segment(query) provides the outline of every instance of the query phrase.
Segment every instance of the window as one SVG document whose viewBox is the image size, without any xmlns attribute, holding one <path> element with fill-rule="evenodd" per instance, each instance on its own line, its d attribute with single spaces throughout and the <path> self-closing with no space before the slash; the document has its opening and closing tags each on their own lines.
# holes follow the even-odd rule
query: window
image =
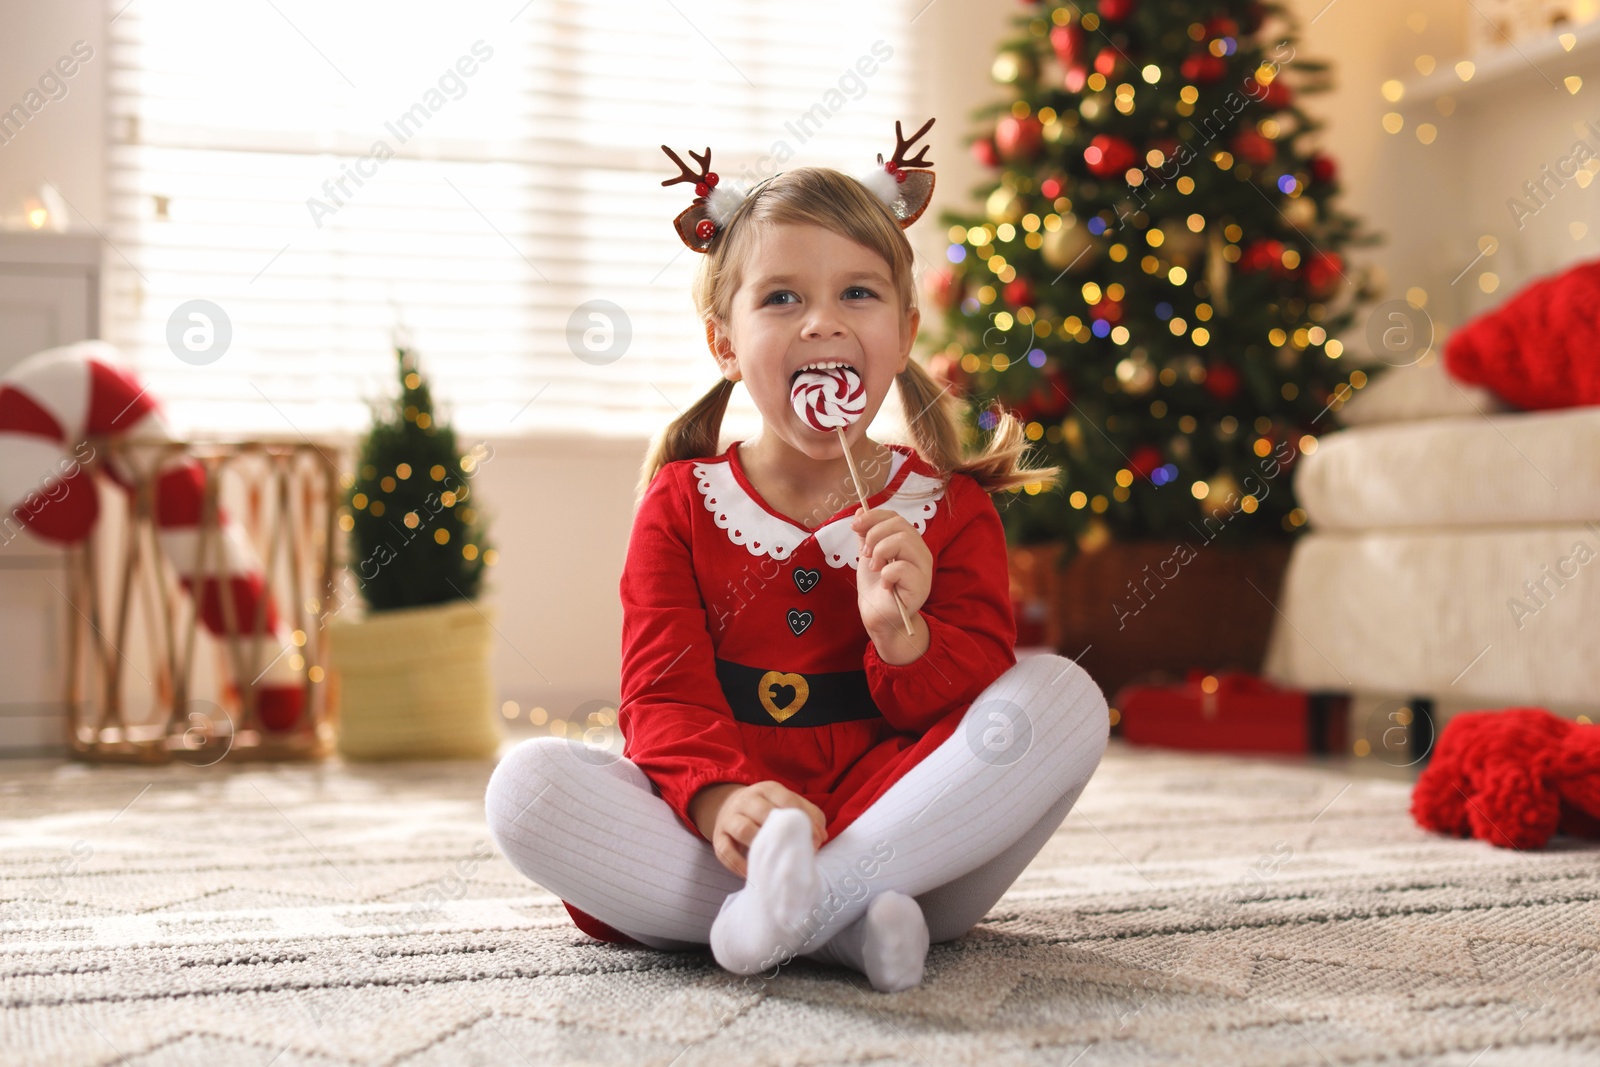
<svg viewBox="0 0 1600 1067">
<path fill-rule="evenodd" d="M 105 336 L 134 359 L 180 431 L 279 434 L 359 431 L 369 401 L 394 389 L 393 333 L 403 326 L 423 358 L 437 397 L 463 434 L 575 432 L 606 436 L 651 434 L 717 380 L 688 292 L 699 255 L 684 248 L 669 224 L 694 195 L 685 185 L 661 186 L 677 170 L 658 147 L 713 149 L 713 166 L 726 180 L 814 163 L 862 173 L 893 146 L 894 120 L 914 118 L 910 4 L 819 0 L 796 10 L 749 0 L 399 4 L 354 0 L 221 4 L 189 0 L 112 0 Z M 589 317 L 585 302 L 610 301 L 626 314 L 626 347 L 618 358 L 624 320 Z M 729 427 L 752 426 L 753 408 L 738 389 Z M 569 345 L 569 323 L 590 347 Z"/>
</svg>

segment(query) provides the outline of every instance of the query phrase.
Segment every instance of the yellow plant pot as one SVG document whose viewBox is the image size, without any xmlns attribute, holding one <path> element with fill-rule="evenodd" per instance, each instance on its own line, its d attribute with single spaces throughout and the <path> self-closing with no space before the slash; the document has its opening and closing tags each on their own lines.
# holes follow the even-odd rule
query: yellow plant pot
<svg viewBox="0 0 1600 1067">
<path fill-rule="evenodd" d="M 493 607 L 466 601 L 370 613 L 364 620 L 333 620 L 329 633 L 329 657 L 339 702 L 339 752 L 349 760 L 386 760 L 494 757 L 500 742 L 490 661 L 494 631 L 490 623 Z"/>
</svg>

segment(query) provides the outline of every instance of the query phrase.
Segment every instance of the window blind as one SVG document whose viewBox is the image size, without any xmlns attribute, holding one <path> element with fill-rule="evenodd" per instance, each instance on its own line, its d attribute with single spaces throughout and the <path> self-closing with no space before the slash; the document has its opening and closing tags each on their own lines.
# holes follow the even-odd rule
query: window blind
<svg viewBox="0 0 1600 1067">
<path fill-rule="evenodd" d="M 475 435 L 557 432 L 629 437 L 653 432 L 717 380 L 688 292 L 699 256 L 682 245 L 669 223 L 694 195 L 686 185 L 661 186 L 677 170 L 658 147 L 713 149 L 712 167 L 729 180 L 815 163 L 860 173 L 893 148 L 893 121 L 913 118 L 914 61 L 910 3 L 815 0 L 800 15 L 751 0 L 401 4 L 353 0 L 220 4 L 198 0 L 110 0 L 109 175 L 105 296 L 106 337 L 130 355 L 184 433 L 354 433 L 367 423 L 369 402 L 395 390 L 394 335 L 402 327 L 421 357 L 438 401 L 460 431 Z M 754 428 L 754 407 L 738 389 L 728 426 Z"/>
</svg>

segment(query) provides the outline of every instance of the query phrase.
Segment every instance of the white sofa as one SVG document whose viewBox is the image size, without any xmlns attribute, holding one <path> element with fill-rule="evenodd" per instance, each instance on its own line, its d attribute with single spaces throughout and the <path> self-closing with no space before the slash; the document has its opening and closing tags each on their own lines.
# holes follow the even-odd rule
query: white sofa
<svg viewBox="0 0 1600 1067">
<path fill-rule="evenodd" d="M 1314 452 L 1302 458 L 1293 477 L 1309 523 L 1290 560 L 1263 669 L 1269 680 L 1310 690 L 1409 697 L 1428 710 L 1447 704 L 1478 707 L 1541 706 L 1600 716 L 1600 406 L 1531 413 L 1511 411 L 1486 390 L 1458 384 L 1445 373 L 1436 352 L 1414 366 L 1389 369 L 1348 403 L 1338 417 L 1345 427 L 1322 437 Z"/>
</svg>

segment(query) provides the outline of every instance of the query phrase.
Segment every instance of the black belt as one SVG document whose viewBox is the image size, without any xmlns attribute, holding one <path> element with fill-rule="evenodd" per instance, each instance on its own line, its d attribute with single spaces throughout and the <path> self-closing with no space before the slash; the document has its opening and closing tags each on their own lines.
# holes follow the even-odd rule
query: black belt
<svg viewBox="0 0 1600 1067">
<path fill-rule="evenodd" d="M 718 679 L 736 720 L 754 725 L 771 726 L 812 727 L 839 722 L 882 717 L 872 698 L 864 669 L 838 672 L 813 672 L 803 674 L 751 667 L 718 658 L 714 661 Z"/>
</svg>

